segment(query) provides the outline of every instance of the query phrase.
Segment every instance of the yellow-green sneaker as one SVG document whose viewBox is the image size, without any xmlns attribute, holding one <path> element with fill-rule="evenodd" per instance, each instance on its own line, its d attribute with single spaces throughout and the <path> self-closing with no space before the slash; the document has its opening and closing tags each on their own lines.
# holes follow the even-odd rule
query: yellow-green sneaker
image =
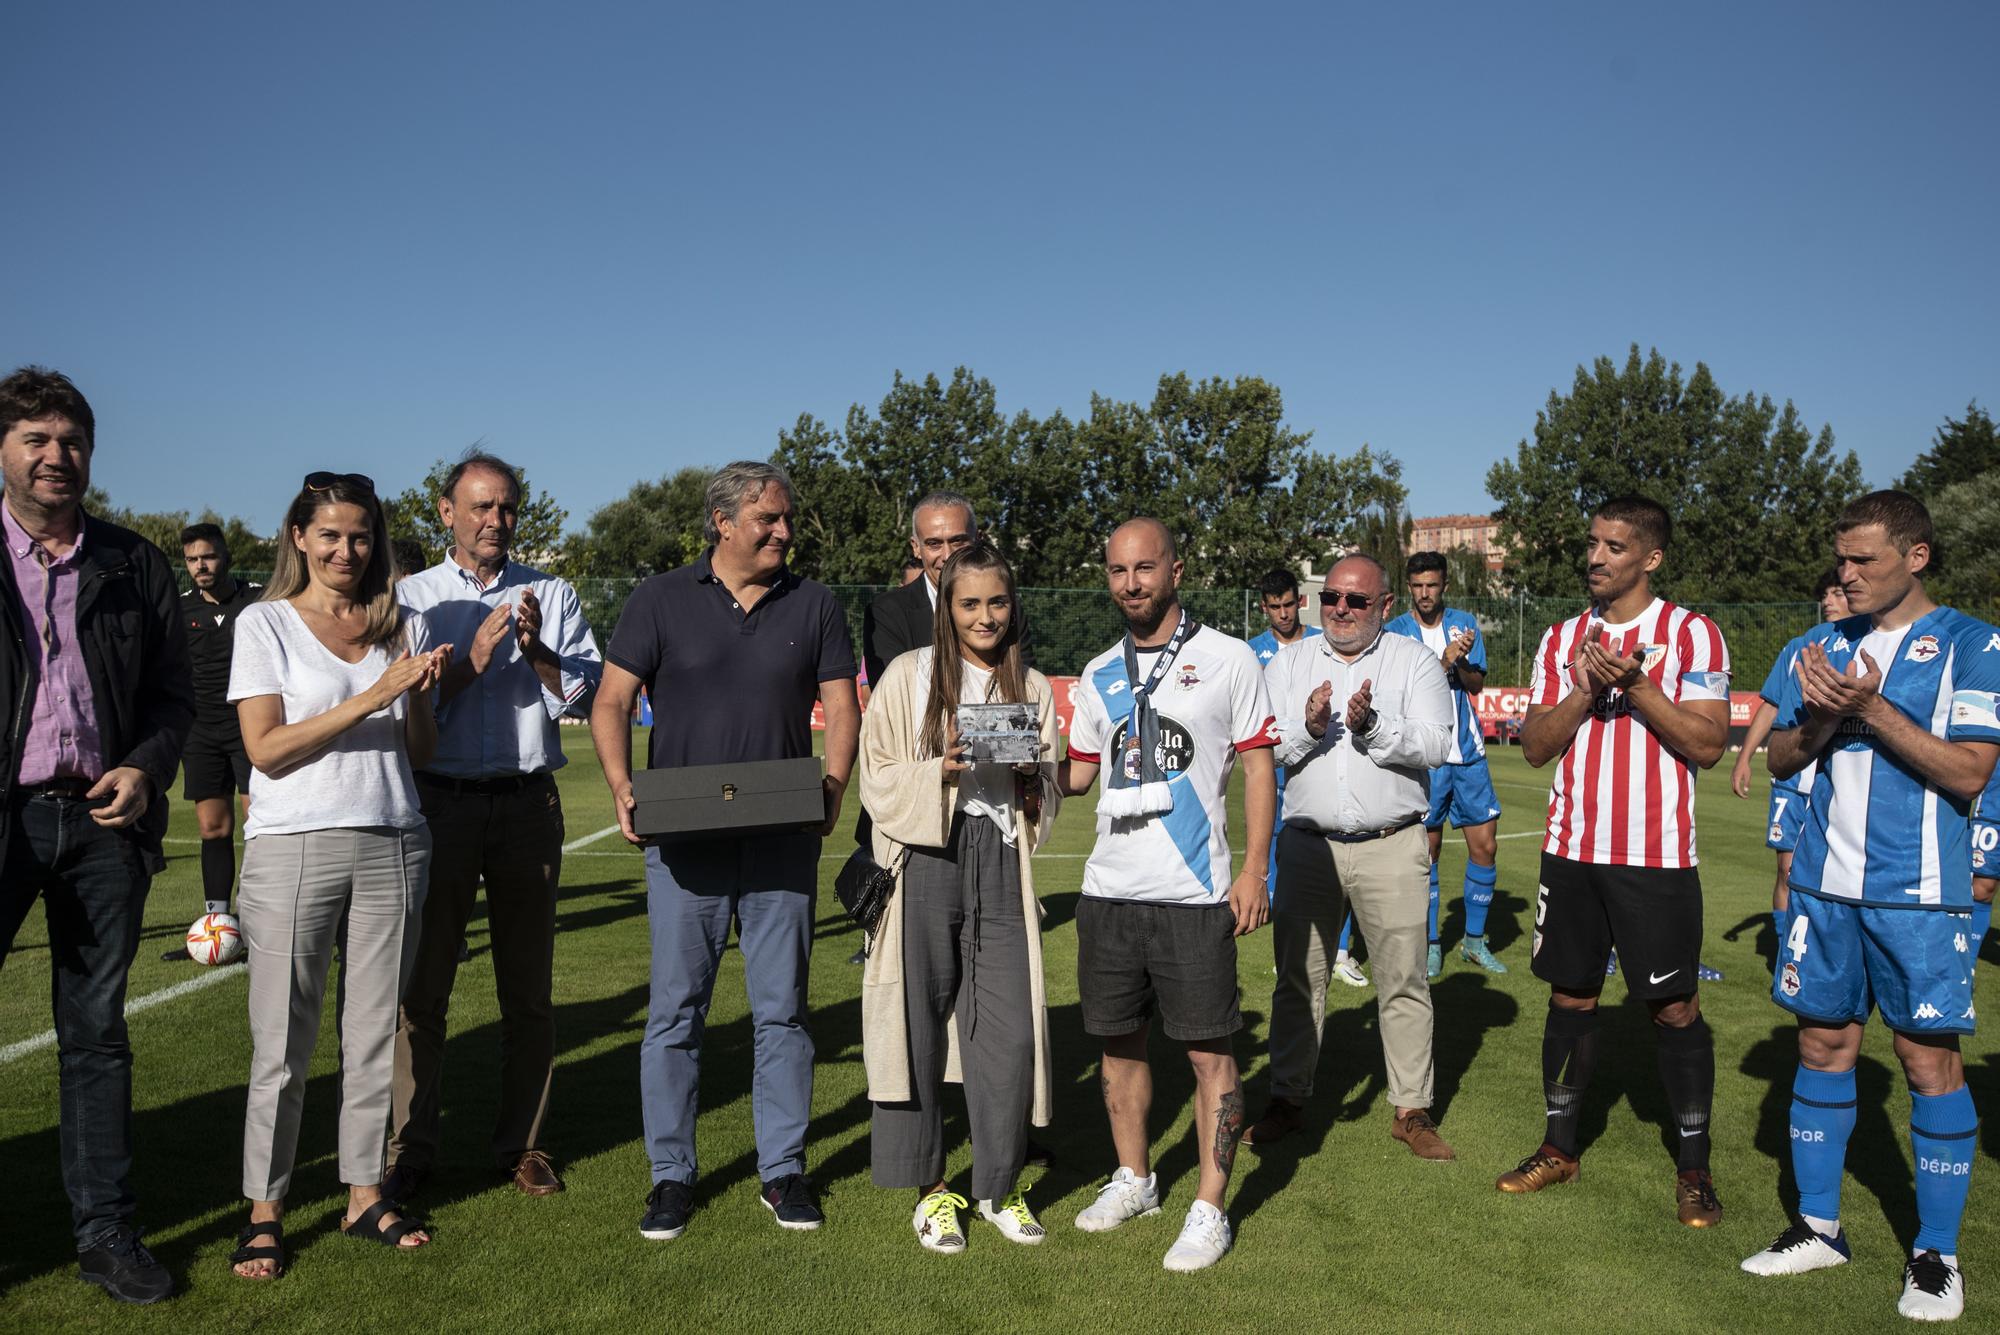
<svg viewBox="0 0 2000 1335">
<path fill-rule="evenodd" d="M 949 1191 L 934 1191 L 920 1198 L 913 1217 L 913 1227 L 922 1246 L 932 1251 L 949 1254 L 961 1254 L 967 1245 L 957 1212 L 968 1205 L 966 1198 Z"/>
<path fill-rule="evenodd" d="M 978 1207 L 981 1217 L 998 1228 L 1004 1237 L 1013 1242 L 1029 1245 L 1041 1243 L 1045 1235 L 1045 1230 L 1032 1213 L 1025 1201 L 1022 1191 L 1018 1187 L 996 1206 L 989 1200 L 980 1200 Z"/>
</svg>

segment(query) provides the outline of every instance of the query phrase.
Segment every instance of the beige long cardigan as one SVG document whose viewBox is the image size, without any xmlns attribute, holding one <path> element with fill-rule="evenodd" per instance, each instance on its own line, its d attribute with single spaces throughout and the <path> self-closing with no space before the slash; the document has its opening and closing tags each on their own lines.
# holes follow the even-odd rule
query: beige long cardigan
<svg viewBox="0 0 2000 1335">
<path fill-rule="evenodd" d="M 921 701 L 927 694 L 932 651 L 920 649 L 894 658 L 873 690 L 862 723 L 858 769 L 861 800 L 873 821 L 873 853 L 880 866 L 892 867 L 904 847 L 941 848 L 948 844 L 957 798 L 957 786 L 944 782 L 941 758 L 917 759 Z M 1042 800 L 1040 820 L 1030 823 L 1017 803 L 1013 813 L 1024 923 L 1026 927 L 1034 1049 L 1032 1125 L 1047 1126 L 1051 1115 L 1051 1058 L 1040 934 L 1041 909 L 1033 888 L 1032 853 L 1048 837 L 1059 801 L 1055 762 L 1063 751 L 1053 692 L 1047 678 L 1032 668 L 1025 673 L 1028 698 L 1038 705 L 1045 759 L 1041 766 Z M 908 1102 L 912 1097 L 903 969 L 901 872 L 896 892 L 884 914 L 863 972 L 862 1033 L 869 1099 L 878 1102 Z M 956 1018 L 950 1023 L 945 1080 L 962 1084 Z"/>
</svg>

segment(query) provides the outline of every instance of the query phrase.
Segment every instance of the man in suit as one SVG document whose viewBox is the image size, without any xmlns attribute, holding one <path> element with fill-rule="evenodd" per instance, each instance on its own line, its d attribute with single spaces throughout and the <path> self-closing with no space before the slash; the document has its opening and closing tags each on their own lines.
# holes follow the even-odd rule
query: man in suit
<svg viewBox="0 0 2000 1335">
<path fill-rule="evenodd" d="M 872 600 L 864 615 L 863 648 L 869 683 L 879 682 L 888 662 L 901 653 L 932 645 L 938 582 L 943 565 L 955 553 L 972 543 L 978 531 L 973 505 L 962 494 L 937 490 L 922 497 L 912 514 L 911 554 L 923 564 L 923 576 Z"/>
</svg>

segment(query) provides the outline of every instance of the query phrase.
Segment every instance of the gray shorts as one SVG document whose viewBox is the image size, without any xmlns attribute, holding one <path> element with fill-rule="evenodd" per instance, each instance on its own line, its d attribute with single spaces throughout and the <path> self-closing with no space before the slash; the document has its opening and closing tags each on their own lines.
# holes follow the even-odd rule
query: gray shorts
<svg viewBox="0 0 2000 1335">
<path fill-rule="evenodd" d="M 1181 1042 L 1230 1036 L 1241 1028 L 1234 914 L 1228 905 L 1184 906 L 1083 897 L 1077 905 L 1078 989 L 1086 1033 L 1115 1038 L 1143 1029 L 1157 1014 L 1166 1035 Z"/>
</svg>

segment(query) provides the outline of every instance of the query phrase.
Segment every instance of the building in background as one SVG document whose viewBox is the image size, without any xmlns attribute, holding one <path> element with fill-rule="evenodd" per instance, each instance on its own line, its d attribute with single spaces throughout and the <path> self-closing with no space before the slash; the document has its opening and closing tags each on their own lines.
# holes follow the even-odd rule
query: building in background
<svg viewBox="0 0 2000 1335">
<path fill-rule="evenodd" d="M 1497 518 L 1489 514 L 1453 514 L 1441 516 L 1413 518 L 1408 551 L 1449 551 L 1455 547 L 1464 547 L 1481 555 L 1490 571 L 1497 573 L 1502 569 L 1504 551 L 1499 539 Z"/>
</svg>

